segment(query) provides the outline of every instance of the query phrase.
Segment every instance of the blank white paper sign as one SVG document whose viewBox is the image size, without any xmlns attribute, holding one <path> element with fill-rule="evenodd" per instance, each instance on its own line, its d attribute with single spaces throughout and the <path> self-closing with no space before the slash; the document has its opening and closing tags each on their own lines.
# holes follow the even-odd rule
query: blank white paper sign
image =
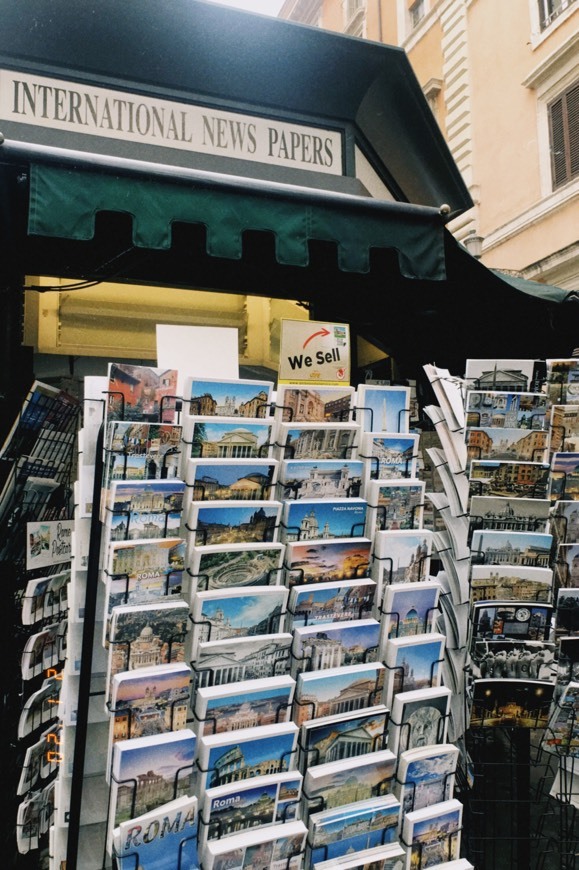
<svg viewBox="0 0 579 870">
<path fill-rule="evenodd" d="M 238 346 L 238 329 L 229 327 L 207 327 L 157 324 L 156 330 L 157 344 L 157 367 L 164 369 L 177 369 L 179 374 L 177 391 L 179 396 L 183 395 L 184 381 L 188 376 L 233 379 L 239 378 Z"/>
</svg>

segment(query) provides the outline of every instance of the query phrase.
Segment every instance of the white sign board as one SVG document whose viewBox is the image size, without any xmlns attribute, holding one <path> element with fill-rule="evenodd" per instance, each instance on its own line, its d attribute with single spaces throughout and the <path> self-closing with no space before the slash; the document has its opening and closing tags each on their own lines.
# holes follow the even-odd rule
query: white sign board
<svg viewBox="0 0 579 870">
<path fill-rule="evenodd" d="M 26 524 L 27 539 L 26 544 L 26 570 L 32 570 L 70 562 L 72 555 L 72 534 L 74 526 L 74 520 L 59 520 L 61 521 L 30 522 Z"/>
<path fill-rule="evenodd" d="M 280 360 L 279 365 L 279 383 L 350 384 L 350 346 L 349 325 L 314 321 L 281 320 Z"/>
<path fill-rule="evenodd" d="M 157 352 L 157 366 L 164 369 L 177 369 L 178 373 L 177 395 L 182 396 L 184 383 L 188 376 L 206 378 L 239 379 L 239 370 L 238 329 L 231 327 L 209 327 L 157 324 L 156 330 Z"/>
<path fill-rule="evenodd" d="M 53 129 L 198 153 L 209 154 L 336 175 L 343 175 L 342 144 L 341 132 L 185 103 L 10 70 L 0 70 L 0 120 Z"/>
</svg>

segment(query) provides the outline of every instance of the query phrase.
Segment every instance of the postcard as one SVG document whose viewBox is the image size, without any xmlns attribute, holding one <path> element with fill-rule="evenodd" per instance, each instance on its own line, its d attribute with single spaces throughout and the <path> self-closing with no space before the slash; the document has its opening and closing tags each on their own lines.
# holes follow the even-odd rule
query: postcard
<svg viewBox="0 0 579 870">
<path fill-rule="evenodd" d="M 532 392 L 536 384 L 541 382 L 545 369 L 544 363 L 534 360 L 498 359 L 469 359 L 466 362 L 465 377 L 473 390 L 484 392 L 488 391 L 523 392 Z"/>
<path fill-rule="evenodd" d="M 547 376 L 547 394 L 550 404 L 571 405 L 579 403 L 579 369 L 576 358 L 546 360 Z"/>
<path fill-rule="evenodd" d="M 460 849 L 463 805 L 455 798 L 438 804 L 409 812 L 404 816 L 402 832 L 402 838 L 409 847 L 407 851 L 407 869 L 418 866 L 425 868 L 457 859 L 460 854 Z"/>
<path fill-rule="evenodd" d="M 551 406 L 550 413 L 550 425 L 549 429 L 550 437 L 550 449 L 552 453 L 566 452 L 575 453 L 579 453 L 579 409 L 576 404 L 571 405 L 567 404 L 556 404 Z"/>
<path fill-rule="evenodd" d="M 410 388 L 398 386 L 381 386 L 361 384 L 357 388 L 356 409 L 356 418 L 364 432 L 407 433 L 409 426 L 410 402 Z"/>
<path fill-rule="evenodd" d="M 388 737 L 388 748 L 398 756 L 402 751 L 419 749 L 423 747 L 446 742 L 448 731 L 451 697 L 452 693 L 450 688 L 440 686 L 396 693 L 393 699 Z"/>
<path fill-rule="evenodd" d="M 229 731 L 236 731 L 248 728 L 288 721 L 291 714 L 291 707 L 296 683 L 290 676 L 278 676 L 199 688 L 196 693 L 193 706 L 194 720 L 194 729 L 200 736 Z"/>
<path fill-rule="evenodd" d="M 343 460 L 356 459 L 359 443 L 359 427 L 352 423 L 302 423 L 294 425 L 293 423 L 280 423 L 277 432 L 277 444 L 280 460 Z"/>
<path fill-rule="evenodd" d="M 551 534 L 542 533 L 495 530 L 475 530 L 472 535 L 471 548 L 473 564 L 505 564 L 548 568 L 550 563 L 550 556 L 553 539 Z"/>
<path fill-rule="evenodd" d="M 579 682 L 568 682 L 551 713 L 542 744 L 545 749 L 559 756 L 563 755 L 572 759 L 579 758 Z"/>
<path fill-rule="evenodd" d="M 387 748 L 361 756 L 314 766 L 307 769 L 304 778 L 304 792 L 307 796 L 310 807 L 321 810 L 335 808 L 391 793 L 393 788 L 397 758 Z"/>
<path fill-rule="evenodd" d="M 293 384 L 278 387 L 276 399 L 275 418 L 282 422 L 348 422 L 351 418 L 351 413 L 354 402 L 354 388 L 345 386 L 322 386 L 314 388 L 312 384 Z"/>
<path fill-rule="evenodd" d="M 109 630 L 109 649 L 105 701 L 109 700 L 109 693 L 114 675 L 127 671 L 131 672 L 152 665 L 164 665 L 174 662 L 182 662 L 185 657 L 185 639 L 189 626 L 189 607 L 185 601 L 176 598 L 172 600 L 159 600 L 152 603 L 116 606 L 112 612 Z"/>
<path fill-rule="evenodd" d="M 109 743 L 109 756 L 106 768 L 107 780 L 112 756 L 112 747 L 117 742 L 150 735 L 178 731 L 186 727 L 191 693 L 192 672 L 190 666 L 183 662 L 142 668 L 137 671 L 130 671 L 116 674 L 112 680 L 110 712 Z"/>
<path fill-rule="evenodd" d="M 579 588 L 559 588 L 556 601 L 556 634 L 566 636 L 568 635 L 579 634 Z"/>
<path fill-rule="evenodd" d="M 382 702 L 385 668 L 381 662 L 359 664 L 313 672 L 302 671 L 297 675 L 294 710 L 294 721 L 299 725 L 308 720 L 332 716 L 347 712 L 358 711 L 378 705 Z"/>
<path fill-rule="evenodd" d="M 420 582 L 392 584 L 386 587 L 382 607 L 382 629 L 381 648 L 384 652 L 386 642 L 389 638 L 409 636 L 428 633 L 433 631 L 435 618 L 437 614 L 440 586 L 437 580 Z"/>
<path fill-rule="evenodd" d="M 416 531 L 411 529 L 399 530 L 390 530 L 375 532 L 372 568 L 372 577 L 378 584 L 380 591 L 389 583 L 407 583 L 425 580 L 429 575 L 433 539 L 431 530 L 424 530 Z"/>
<path fill-rule="evenodd" d="M 199 642 L 220 640 L 276 633 L 283 631 L 288 591 L 284 586 L 266 586 L 258 588 L 224 589 L 195 593 L 192 597 L 192 617 L 193 627 L 191 643 L 192 649 L 196 649 Z"/>
<path fill-rule="evenodd" d="M 192 731 L 186 729 L 122 741 L 114 744 L 109 801 L 109 819 L 107 833 L 107 852 L 112 853 L 113 829 L 122 823 L 150 811 L 170 801 L 191 794 L 196 738 Z M 150 784 L 153 777 L 156 783 L 153 791 Z"/>
<path fill-rule="evenodd" d="M 195 501 L 230 500 L 267 500 L 274 494 L 273 490 L 277 475 L 277 461 L 269 459 L 240 460 L 236 459 L 210 459 L 205 461 L 189 460 L 186 467 L 186 478 L 189 499 Z"/>
<path fill-rule="evenodd" d="M 453 798 L 454 784 L 454 777 L 457 765 L 459 750 L 455 745 L 442 743 L 436 746 L 425 746 L 407 750 L 401 753 L 394 792 L 401 802 L 403 814 L 437 804 Z"/>
<path fill-rule="evenodd" d="M 230 867 L 236 870 L 256 870 L 256 868 L 268 868 L 268 870 L 300 870 L 303 865 L 303 853 L 307 831 L 303 821 L 290 821 L 281 826 L 261 827 L 242 832 L 235 836 L 212 840 L 207 843 L 203 858 L 203 870 L 225 870 Z"/>
<path fill-rule="evenodd" d="M 140 421 L 156 423 L 174 423 L 176 415 L 177 370 L 153 368 L 146 366 L 123 363 L 109 363 L 108 369 L 107 406 L 106 414 L 109 421 L 115 420 Z"/>
<path fill-rule="evenodd" d="M 347 581 L 327 582 L 320 584 L 308 584 L 292 587 L 288 604 L 289 619 L 293 628 L 366 618 L 372 614 L 375 596 L 376 584 L 368 579 Z"/>
<path fill-rule="evenodd" d="M 476 679 L 536 679 L 553 681 L 556 675 L 555 658 L 555 644 L 538 641 L 519 641 L 511 638 L 507 640 L 476 640 L 471 651 L 472 673 Z"/>
<path fill-rule="evenodd" d="M 522 640 L 539 640 L 548 641 L 550 636 L 550 625 L 553 606 L 547 605 L 535 604 L 531 602 L 505 602 L 493 601 L 489 602 L 479 601 L 474 604 L 472 610 L 472 639 L 497 640 L 504 638 L 516 638 Z"/>
<path fill-rule="evenodd" d="M 366 522 L 367 502 L 362 499 L 349 498 L 332 500 L 304 499 L 297 501 L 290 500 L 285 502 L 283 507 L 280 531 L 280 538 L 284 543 L 354 537 L 363 535 Z"/>
<path fill-rule="evenodd" d="M 189 377 L 185 380 L 183 400 L 185 413 L 194 416 L 215 416 L 261 418 L 270 416 L 268 405 L 270 405 L 273 383 L 269 381 L 242 379 L 232 380 Z"/>
<path fill-rule="evenodd" d="M 425 635 L 418 635 L 411 637 L 393 638 L 389 640 L 386 645 L 385 663 L 388 671 L 386 681 L 384 702 L 389 706 L 392 702 L 393 696 L 400 692 L 406 692 L 429 687 L 436 687 L 440 685 L 442 663 L 446 640 L 445 636 L 437 633 L 432 633 Z"/>
<path fill-rule="evenodd" d="M 133 870 L 137 865 L 144 870 L 172 870 L 179 865 L 198 870 L 197 841 L 197 798 L 184 796 L 128 821 L 122 822 L 113 832 L 113 853 L 118 870 Z"/>
<path fill-rule="evenodd" d="M 470 718 L 470 727 L 487 727 L 545 728 L 547 726 L 554 687 L 551 683 L 539 680 L 481 679 L 474 682 Z"/>
<path fill-rule="evenodd" d="M 559 500 L 563 500 L 574 501 L 579 500 L 579 453 L 561 452 L 552 454 L 549 496 L 552 504 Z"/>
<path fill-rule="evenodd" d="M 369 576 L 372 544 L 368 538 L 360 537 L 337 540 L 323 540 L 315 542 L 299 542 L 286 545 L 284 565 L 286 569 L 286 585 L 291 586 L 300 584 L 363 578 Z"/>
<path fill-rule="evenodd" d="M 470 502 L 470 521 L 473 528 L 482 530 L 486 529 L 539 532 L 547 532 L 549 523 L 550 503 L 547 499 L 497 497 L 473 495 Z M 577 531 L 579 532 L 579 516 Z"/>
<path fill-rule="evenodd" d="M 194 539 L 195 546 L 204 546 L 212 544 L 232 544 L 254 542 L 272 542 L 276 540 L 282 504 L 278 502 L 266 501 L 254 501 L 250 503 L 237 501 L 215 501 L 208 504 L 204 502 L 191 502 L 188 525 Z"/>
<path fill-rule="evenodd" d="M 415 434 L 408 434 L 402 435 L 396 432 L 372 431 L 363 435 L 359 454 L 360 458 L 366 460 L 367 472 L 367 478 L 382 480 L 393 478 L 414 478 L 416 474 L 419 436 Z"/>
<path fill-rule="evenodd" d="M 546 499 L 549 481 L 550 465 L 540 462 L 524 461 L 482 460 L 472 459 L 470 466 L 470 496 L 495 496 L 514 498 L 529 498 Z"/>
<path fill-rule="evenodd" d="M 198 687 L 223 685 L 247 680 L 284 675 L 289 673 L 290 661 L 290 650 L 293 638 L 290 633 L 282 633 L 229 640 L 201 642 L 196 649 L 197 656 L 194 666 Z"/>
<path fill-rule="evenodd" d="M 206 842 L 227 837 L 257 826 L 268 826 L 295 820 L 301 795 L 302 775 L 295 771 L 285 771 L 272 774 L 260 775 L 256 778 L 235 780 L 225 785 L 208 788 L 205 793 L 203 805 L 203 816 L 204 822 L 200 830 L 200 847 L 203 848 Z"/>
<path fill-rule="evenodd" d="M 114 543 L 110 544 L 108 570 L 106 575 L 105 612 L 107 618 L 115 606 L 127 604 L 149 603 L 157 598 L 180 594 L 182 590 L 182 578 L 184 567 L 185 543 L 179 537 L 141 541 Z M 108 619 L 104 618 L 104 645 L 107 644 L 109 630 Z"/>
<path fill-rule="evenodd" d="M 197 764 L 201 773 L 198 786 L 199 794 L 203 794 L 206 789 L 257 777 L 267 773 L 278 773 L 296 769 L 297 726 L 291 722 L 287 722 L 199 737 Z"/>
<path fill-rule="evenodd" d="M 239 544 L 211 545 L 200 548 L 194 547 L 190 564 L 192 592 L 236 587 L 277 585 L 280 581 L 280 569 L 283 561 L 284 549 L 283 545 L 275 543 L 263 543 L 261 544 Z"/>
<path fill-rule="evenodd" d="M 481 565 L 473 564 L 471 570 L 471 601 L 491 600 L 516 601 L 532 601 L 544 603 L 551 603 L 553 590 L 553 572 L 550 568 L 530 567 L 502 563 Z"/>
<path fill-rule="evenodd" d="M 16 832 L 17 849 L 19 854 L 26 854 L 39 848 L 40 840 L 40 831 L 44 807 L 43 792 L 31 792 L 30 797 L 26 798 L 17 807 Z"/>
<path fill-rule="evenodd" d="M 21 656 L 21 670 L 22 680 L 27 681 L 41 674 L 46 670 L 55 668 L 59 663 L 59 648 L 58 639 L 60 622 L 50 624 L 40 631 L 27 637 Z"/>
<path fill-rule="evenodd" d="M 558 500 L 552 510 L 551 519 L 552 530 L 557 544 L 572 543 L 579 540 L 579 504 L 575 501 Z"/>
<path fill-rule="evenodd" d="M 570 588 L 579 588 L 579 543 L 566 543 L 558 545 L 557 552 L 557 556 L 555 562 L 555 566 L 559 582 L 563 587 Z"/>
<path fill-rule="evenodd" d="M 511 429 L 546 429 L 547 396 L 543 393 L 492 391 L 486 392 L 477 390 L 467 391 L 465 406 L 467 427 L 486 427 Z"/>
<path fill-rule="evenodd" d="M 282 462 L 279 477 L 279 497 L 285 499 L 318 499 L 327 498 L 331 499 L 356 497 L 360 496 L 364 466 L 362 461 L 346 459 L 342 460 L 287 460 Z"/>
<path fill-rule="evenodd" d="M 264 421 L 260 422 L 251 419 L 203 417 L 184 418 L 183 439 L 185 446 L 183 450 L 183 463 L 187 458 L 224 459 L 268 458 L 271 454 L 272 444 L 272 424 Z"/>
<path fill-rule="evenodd" d="M 353 870 L 401 870 L 404 866 L 404 849 L 398 844 L 391 844 L 362 850 L 340 858 L 317 862 L 314 870 Z M 470 864 L 465 866 L 472 868 Z"/>
<path fill-rule="evenodd" d="M 118 541 L 151 538 L 173 537 L 179 535 L 185 485 L 181 480 L 113 481 L 108 498 L 108 504 L 105 509 L 108 535 L 110 541 Z"/>
<path fill-rule="evenodd" d="M 107 423 L 105 439 L 105 457 L 104 461 L 101 509 L 101 521 L 106 522 L 108 502 L 108 492 L 113 481 L 171 480 L 179 477 L 182 429 L 180 425 L 160 424 L 141 422 L 116 422 Z"/>
<path fill-rule="evenodd" d="M 382 704 L 367 709 L 344 713 L 317 719 L 312 719 L 303 723 L 299 742 L 300 752 L 300 765 L 301 769 L 345 758 L 362 755 L 385 748 L 385 739 L 389 716 L 389 709 Z"/>
<path fill-rule="evenodd" d="M 579 682 L 579 636 L 566 636 L 558 638 L 558 645 L 559 653 L 557 659 L 557 684 L 558 688 L 572 681 Z"/>
<path fill-rule="evenodd" d="M 302 668 L 313 671 L 375 661 L 379 656 L 380 623 L 373 619 L 357 619 L 348 622 L 330 623 L 323 626 L 309 626 L 293 629 L 294 641 L 292 647 L 292 669 L 295 673 Z"/>
<path fill-rule="evenodd" d="M 473 459 L 518 460 L 544 463 L 547 459 L 548 445 L 548 431 L 539 429 L 531 429 L 478 427 L 467 429 L 467 453 L 469 461 Z"/>
<path fill-rule="evenodd" d="M 62 674 L 45 678 L 40 688 L 31 694 L 24 703 L 19 719 L 17 737 L 22 739 L 44 723 L 57 718 L 59 714 L 59 700 L 62 681 Z"/>
<path fill-rule="evenodd" d="M 368 514 L 367 533 L 368 537 L 372 537 L 375 532 L 387 530 L 412 529 L 422 528 L 425 490 L 425 482 L 412 477 L 409 479 L 393 479 L 386 482 L 370 480 L 367 487 Z"/>
<path fill-rule="evenodd" d="M 400 813 L 400 802 L 391 794 L 352 804 L 348 806 L 310 814 L 308 821 L 309 834 L 308 839 L 310 863 L 317 865 L 319 861 L 335 860 L 343 856 L 365 849 L 396 842 Z"/>
<path fill-rule="evenodd" d="M 19 779 L 15 794 L 20 796 L 39 786 L 40 782 L 58 770 L 59 751 L 51 751 L 54 749 L 58 750 L 58 745 L 51 745 L 51 741 L 60 743 L 62 736 L 62 727 L 49 727 L 36 742 L 28 746 L 25 752 Z"/>
</svg>

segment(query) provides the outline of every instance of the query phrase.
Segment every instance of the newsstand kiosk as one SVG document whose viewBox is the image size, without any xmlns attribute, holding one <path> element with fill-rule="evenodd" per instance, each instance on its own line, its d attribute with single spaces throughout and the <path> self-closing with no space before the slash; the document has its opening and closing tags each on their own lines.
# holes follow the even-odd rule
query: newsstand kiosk
<svg viewBox="0 0 579 870">
<path fill-rule="evenodd" d="M 309 308 L 311 319 L 349 323 L 353 334 L 367 337 L 395 358 L 408 378 L 429 360 L 461 372 L 465 357 L 545 357 L 571 351 L 577 320 L 573 307 L 549 302 L 486 270 L 455 242 L 444 226 L 473 204 L 403 50 L 195 0 L 66 3 L 62 0 L 0 0 L 0 291 L 2 302 L 0 369 L 3 425 L 8 429 L 33 378 L 34 359 L 22 344 L 22 314 L 28 275 L 53 276 L 79 286 L 105 281 L 157 287 L 161 304 L 167 287 L 296 299 Z M 81 680 L 74 757 L 68 759 L 72 783 L 69 806 L 58 809 L 66 824 L 56 837 L 50 867 L 100 867 L 100 855 L 83 855 L 95 793 L 87 794 L 85 771 L 91 751 L 89 728 L 90 661 Z M 525 321 L 531 328 L 490 334 L 465 318 L 478 304 L 483 312 L 493 305 L 508 324 Z M 14 730 L 20 684 L 14 673 L 8 680 L 5 728 Z M 5 855 L 14 851 L 13 827 L 18 798 L 11 792 Z M 17 669 L 10 652 L 14 629 L 8 622 L 2 629 L 4 659 Z M 36 854 L 15 856 L 16 866 L 38 866 Z M 13 783 L 15 774 L 9 762 L 4 781 Z"/>
</svg>

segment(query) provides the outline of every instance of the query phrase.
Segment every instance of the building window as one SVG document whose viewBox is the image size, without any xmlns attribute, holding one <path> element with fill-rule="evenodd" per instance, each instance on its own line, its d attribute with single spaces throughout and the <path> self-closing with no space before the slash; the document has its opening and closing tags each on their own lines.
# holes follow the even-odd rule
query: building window
<svg viewBox="0 0 579 870">
<path fill-rule="evenodd" d="M 412 29 L 416 28 L 420 22 L 424 17 L 426 13 L 425 0 L 417 0 L 409 7 L 410 23 Z"/>
<path fill-rule="evenodd" d="M 550 137 L 553 190 L 579 176 L 579 82 L 576 82 L 548 106 Z"/>
<path fill-rule="evenodd" d="M 576 2 L 576 0 L 537 0 L 539 11 L 539 19 L 541 31 L 546 29 L 559 15 Z"/>
<path fill-rule="evenodd" d="M 352 36 L 364 36 L 364 27 L 366 0 L 344 0 L 344 32 Z"/>
</svg>

